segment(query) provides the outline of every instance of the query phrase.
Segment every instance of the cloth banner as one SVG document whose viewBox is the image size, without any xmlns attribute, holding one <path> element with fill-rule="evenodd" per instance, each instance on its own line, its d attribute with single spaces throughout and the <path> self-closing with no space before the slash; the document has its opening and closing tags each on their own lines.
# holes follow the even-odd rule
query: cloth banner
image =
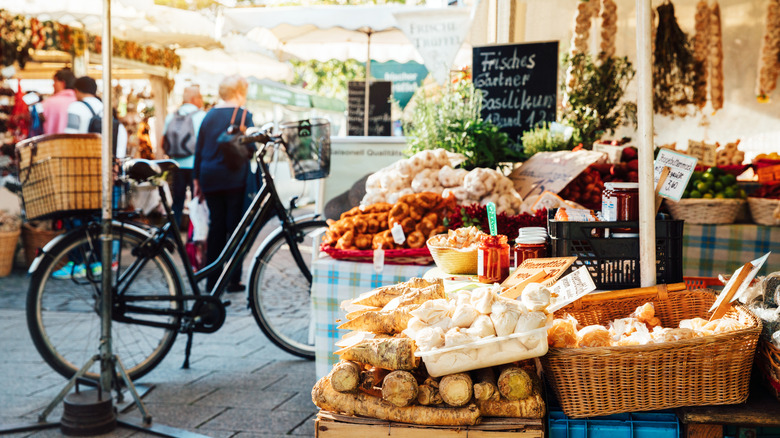
<svg viewBox="0 0 780 438">
<path fill-rule="evenodd" d="M 470 28 L 476 6 L 472 9 L 454 7 L 443 10 L 439 9 L 428 11 L 402 12 L 393 14 L 400 28 L 420 54 L 426 67 L 433 77 L 441 86 L 448 82 L 450 69 L 461 46 Z"/>
</svg>

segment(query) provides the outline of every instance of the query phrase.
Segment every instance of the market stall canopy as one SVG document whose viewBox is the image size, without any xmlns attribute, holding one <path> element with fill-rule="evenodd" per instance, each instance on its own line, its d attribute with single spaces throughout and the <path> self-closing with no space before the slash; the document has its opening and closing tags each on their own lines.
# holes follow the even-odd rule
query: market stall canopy
<svg viewBox="0 0 780 438">
<path fill-rule="evenodd" d="M 78 22 L 86 26 L 100 25 L 102 21 L 103 0 L 0 0 L 0 9 L 5 9 L 12 13 L 30 16 L 42 21 L 50 20 L 68 24 Z M 114 26 L 128 20 L 137 19 L 145 16 L 145 11 L 150 9 L 154 4 L 153 0 L 117 0 L 112 5 L 111 13 Z"/>
<path fill-rule="evenodd" d="M 276 52 L 280 59 L 298 58 L 325 61 L 332 59 L 350 59 L 365 60 L 369 42 L 371 59 L 381 62 L 392 60 L 400 62 L 414 61 L 424 62 L 397 24 L 394 13 L 431 10 L 425 7 L 385 6 L 313 6 L 309 7 L 248 8 L 229 8 L 224 10 L 223 33 L 238 32 Z"/>
<path fill-rule="evenodd" d="M 181 57 L 182 65 L 179 73 L 193 78 L 206 75 L 223 75 L 237 74 L 247 77 L 252 76 L 277 80 L 285 80 L 292 79 L 292 69 L 289 63 L 281 62 L 271 53 L 258 45 L 239 36 L 227 36 L 223 38 L 224 49 L 207 50 L 203 48 L 180 48 L 175 52 Z"/>
</svg>

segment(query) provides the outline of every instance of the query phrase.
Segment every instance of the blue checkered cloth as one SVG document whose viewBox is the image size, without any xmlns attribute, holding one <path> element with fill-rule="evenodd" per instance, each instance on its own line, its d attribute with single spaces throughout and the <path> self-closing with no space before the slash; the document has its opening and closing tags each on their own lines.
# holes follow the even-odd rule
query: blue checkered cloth
<svg viewBox="0 0 780 438">
<path fill-rule="evenodd" d="M 342 301 L 355 298 L 360 294 L 381 286 L 390 285 L 406 281 L 412 277 L 420 277 L 433 266 L 405 265 L 385 265 L 381 273 L 376 272 L 372 263 L 364 263 L 334 260 L 326 255 L 314 262 L 312 268 L 312 291 L 311 295 L 315 321 L 316 370 L 318 379 L 328 374 L 334 364 L 338 362 L 338 357 L 332 353 L 338 349 L 334 344 L 349 330 L 339 330 L 335 327 L 341 324 L 337 320 L 345 321 L 345 312 L 339 308 Z"/>
<path fill-rule="evenodd" d="M 729 275 L 747 262 L 754 260 L 771 251 L 772 253 L 757 275 L 762 276 L 772 272 L 780 271 L 780 227 L 775 227 L 747 224 L 719 225 L 694 225 L 686 223 L 684 227 L 683 250 L 683 274 L 687 277 L 716 277 L 720 274 Z"/>
</svg>

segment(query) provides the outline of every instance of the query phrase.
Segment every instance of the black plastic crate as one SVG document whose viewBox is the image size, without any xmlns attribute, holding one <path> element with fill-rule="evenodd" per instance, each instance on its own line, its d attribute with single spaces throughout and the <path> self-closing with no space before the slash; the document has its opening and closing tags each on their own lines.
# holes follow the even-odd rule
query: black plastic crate
<svg viewBox="0 0 780 438">
<path fill-rule="evenodd" d="M 572 256 L 578 257 L 571 269 L 573 270 L 586 265 L 598 289 L 616 289 L 636 287 L 640 285 L 639 237 L 601 237 L 614 233 L 610 230 L 631 228 L 638 229 L 639 225 L 637 221 L 617 222 L 568 222 L 549 220 L 548 224 L 551 241 L 551 253 L 553 257 Z M 656 225 L 656 280 L 658 284 L 683 282 L 683 232 L 684 220 L 657 220 Z"/>
</svg>

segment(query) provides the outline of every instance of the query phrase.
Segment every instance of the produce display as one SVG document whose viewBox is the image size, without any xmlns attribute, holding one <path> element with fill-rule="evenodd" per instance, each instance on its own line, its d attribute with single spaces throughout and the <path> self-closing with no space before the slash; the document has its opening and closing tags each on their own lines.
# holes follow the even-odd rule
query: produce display
<svg viewBox="0 0 780 438">
<path fill-rule="evenodd" d="M 747 192 L 739 187 L 735 176 L 725 172 L 717 167 L 712 167 L 703 172 L 699 171 L 694 171 L 683 194 L 683 198 L 703 199 L 747 199 Z"/>
<path fill-rule="evenodd" d="M 369 176 L 366 182 L 366 194 L 360 204 L 364 207 L 377 203 L 397 203 L 402 197 L 416 193 L 431 192 L 438 194 L 445 198 L 453 197 L 459 205 L 479 204 L 484 205 L 490 202 L 495 202 L 497 211 L 513 215 L 520 213 L 523 200 L 516 191 L 511 180 L 495 169 L 477 168 L 470 171 L 450 167 L 454 158 L 442 149 L 420 151 L 407 159 L 403 159 Z"/>
<path fill-rule="evenodd" d="M 780 183 L 776 183 L 774 184 L 764 184 L 754 191 L 750 196 L 756 198 L 771 199 L 775 199 L 780 200 Z"/>
<path fill-rule="evenodd" d="M 464 370 L 439 374 L 433 372 L 422 352 L 453 346 L 458 347 L 506 336 L 524 328 L 542 332 L 542 337 L 537 341 L 546 351 L 545 332 L 546 315 L 539 310 L 549 305 L 550 291 L 536 289 L 521 301 L 509 300 L 498 296 L 499 288 L 487 287 L 457 294 L 457 298 L 449 299 L 445 296 L 442 282 L 413 278 L 406 282 L 374 289 L 349 302 L 342 303 L 342 307 L 348 310 L 347 319 L 339 328 L 353 330 L 338 344 L 344 347 L 336 352 L 341 360 L 328 375 L 317 382 L 312 391 L 312 401 L 321 409 L 347 414 L 421 425 L 475 425 L 484 416 L 540 418 L 544 416 L 545 406 L 540 394 L 540 384 L 531 365 L 509 359 L 494 367 L 468 358 L 475 355 L 467 350 L 454 359 L 470 362 Z M 453 242 L 462 243 L 471 233 L 453 233 Z M 494 355 L 503 349 L 493 348 Z M 511 346 L 508 342 L 503 345 L 504 349 Z M 511 344 L 523 345 L 522 340 Z"/>
<path fill-rule="evenodd" d="M 429 192 L 406 195 L 398 199 L 397 204 L 381 203 L 372 204 L 365 207 L 355 207 L 342 214 L 338 221 L 329 221 L 329 227 L 323 239 L 323 245 L 329 246 L 342 250 L 392 249 L 399 248 L 422 248 L 429 237 L 447 231 L 441 222 L 452 203 L 445 200 L 438 194 Z M 393 235 L 391 229 L 395 224 L 399 224 L 403 230 L 404 241 L 398 244 Z"/>
<path fill-rule="evenodd" d="M 580 327 L 576 319 L 570 315 L 555 319 L 548 331 L 548 344 L 554 348 L 579 348 L 642 345 L 677 341 L 733 331 L 742 329 L 746 327 L 737 320 L 726 317 L 710 321 L 698 317 L 681 320 L 677 328 L 662 328 L 660 319 L 655 316 L 655 307 L 649 302 L 640 306 L 629 316 L 611 321 L 606 326 L 600 325 L 592 325 L 584 327 Z"/>
</svg>

